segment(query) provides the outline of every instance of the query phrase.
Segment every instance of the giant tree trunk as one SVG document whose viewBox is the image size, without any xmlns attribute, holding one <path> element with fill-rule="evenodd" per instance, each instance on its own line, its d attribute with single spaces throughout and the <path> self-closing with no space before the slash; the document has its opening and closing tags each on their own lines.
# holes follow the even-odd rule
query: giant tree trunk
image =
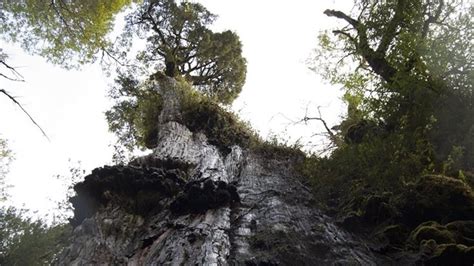
<svg viewBox="0 0 474 266">
<path fill-rule="evenodd" d="M 155 85 L 162 95 L 165 106 L 158 122 L 160 126 L 157 146 L 150 155 L 138 159 L 129 165 L 98 168 L 75 188 L 78 194 L 72 201 L 75 207 L 74 230 L 70 245 L 60 255 L 57 263 L 71 265 L 107 264 L 152 265 L 229 265 L 325 265 L 329 264 L 356 265 L 373 265 L 386 262 L 381 258 L 376 256 L 359 240 L 339 227 L 314 207 L 314 199 L 309 188 L 301 183 L 293 166 L 302 158 L 263 155 L 238 146 L 233 146 L 230 153 L 224 155 L 214 146 L 209 144 L 206 136 L 199 132 L 192 132 L 180 122 L 180 105 L 175 88 L 177 84 L 170 79 L 166 85 Z"/>
</svg>

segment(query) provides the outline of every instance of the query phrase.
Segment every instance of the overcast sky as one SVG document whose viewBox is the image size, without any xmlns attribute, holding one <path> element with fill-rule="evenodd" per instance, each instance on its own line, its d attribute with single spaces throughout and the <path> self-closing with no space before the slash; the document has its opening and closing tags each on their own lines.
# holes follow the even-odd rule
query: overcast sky
<svg viewBox="0 0 474 266">
<path fill-rule="evenodd" d="M 86 171 L 110 163 L 113 150 L 110 145 L 114 143 L 114 136 L 108 132 L 104 113 L 111 105 L 106 95 L 112 80 L 104 76 L 99 65 L 85 65 L 81 71 L 68 71 L 48 64 L 40 57 L 27 55 L 17 46 L 0 42 L 0 46 L 9 56 L 9 61 L 26 78 L 24 83 L 10 82 L 0 78 L 0 86 L 16 96 L 47 133 L 51 140 L 47 141 L 23 113 L 5 97 L 0 97 L 0 137 L 7 139 L 15 155 L 7 180 L 13 187 L 10 191 L 13 204 L 46 213 L 55 207 L 53 201 L 64 197 L 64 188 L 55 176 L 59 174 L 67 176 L 69 167 L 79 160 Z M 319 77 L 308 69 L 305 62 L 317 44 L 317 33 L 337 22 L 322 14 L 326 8 L 348 10 L 351 1 L 321 0 L 276 1 L 272 0 L 201 0 L 200 2 L 219 17 L 215 24 L 215 29 L 222 30 L 230 29 L 238 33 L 243 44 L 243 52 L 248 64 L 247 81 L 239 98 L 234 102 L 233 109 L 265 137 L 274 134 L 286 136 L 294 140 L 301 138 L 304 143 L 317 140 L 307 137 L 324 130 L 317 122 L 306 126 L 293 125 L 291 121 L 301 119 L 305 114 L 306 107 L 313 115 L 317 106 L 322 106 L 322 113 L 331 125 L 335 124 L 344 108 L 339 98 L 341 93 L 338 87 L 332 87 L 322 82 Z"/>
</svg>

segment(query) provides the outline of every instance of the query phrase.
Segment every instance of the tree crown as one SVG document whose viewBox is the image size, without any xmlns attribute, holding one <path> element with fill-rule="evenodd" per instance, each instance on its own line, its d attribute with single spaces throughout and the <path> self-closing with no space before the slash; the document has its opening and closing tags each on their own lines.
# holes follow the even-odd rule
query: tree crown
<svg viewBox="0 0 474 266">
<path fill-rule="evenodd" d="M 200 4 L 184 1 L 178 4 L 173 0 L 158 0 L 154 1 L 147 1 L 128 17 L 123 39 L 129 48 L 133 37 L 138 37 L 146 40 L 146 49 L 138 54 L 138 61 L 144 65 L 146 69 L 163 70 L 166 75 L 172 77 L 179 75 L 183 76 L 199 90 L 208 96 L 222 103 L 227 104 L 231 103 L 239 94 L 245 81 L 246 67 L 246 61 L 242 56 L 242 45 L 237 35 L 233 31 L 213 32 L 208 28 L 217 17 Z"/>
</svg>

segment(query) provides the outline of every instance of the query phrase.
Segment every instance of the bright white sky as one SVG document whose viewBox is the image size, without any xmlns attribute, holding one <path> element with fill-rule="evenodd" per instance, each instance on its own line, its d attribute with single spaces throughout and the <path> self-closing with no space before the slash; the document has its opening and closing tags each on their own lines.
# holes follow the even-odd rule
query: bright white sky
<svg viewBox="0 0 474 266">
<path fill-rule="evenodd" d="M 109 131 L 103 114 L 111 104 L 105 95 L 112 81 L 104 75 L 98 65 L 86 66 L 80 71 L 68 71 L 48 64 L 40 57 L 27 55 L 17 46 L 1 42 L 0 46 L 9 56 L 9 61 L 26 78 L 24 83 L 10 82 L 0 78 L 0 88 L 5 88 L 18 99 L 49 135 L 51 142 L 47 141 L 25 115 L 5 97 L 0 97 L 0 137 L 7 139 L 16 157 L 6 181 L 14 186 L 10 191 L 12 204 L 46 213 L 55 208 L 53 201 L 64 198 L 65 189 L 55 176 L 59 174 L 68 176 L 68 168 L 80 160 L 82 168 L 88 170 L 110 163 L 113 150 L 110 145 L 114 143 L 114 137 Z M 322 14 L 326 8 L 348 11 L 352 1 L 342 0 L 308 0 L 286 1 L 264 0 L 253 1 L 231 0 L 201 0 L 200 2 L 219 17 L 214 26 L 219 30 L 230 29 L 238 33 L 243 44 L 243 52 L 248 64 L 247 81 L 240 96 L 235 102 L 233 108 L 265 137 L 274 134 L 289 136 L 294 140 L 302 137 L 303 143 L 312 140 L 308 136 L 323 131 L 321 125 L 315 122 L 307 126 L 294 126 L 289 119 L 297 120 L 303 118 L 307 105 L 315 116 L 316 106 L 323 106 L 323 115 L 331 125 L 335 125 L 344 109 L 340 99 L 340 88 L 328 86 L 306 67 L 305 62 L 317 44 L 317 32 L 334 25 L 335 21 Z"/>
</svg>

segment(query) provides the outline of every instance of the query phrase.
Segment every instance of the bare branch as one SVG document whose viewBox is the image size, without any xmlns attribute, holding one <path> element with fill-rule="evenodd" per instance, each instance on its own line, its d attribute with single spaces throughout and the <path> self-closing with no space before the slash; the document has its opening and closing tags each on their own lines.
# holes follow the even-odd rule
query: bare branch
<svg viewBox="0 0 474 266">
<path fill-rule="evenodd" d="M 306 123 L 311 120 L 315 120 L 320 121 L 323 125 L 332 143 L 336 144 L 336 146 L 339 142 L 339 139 L 329 127 L 327 124 L 327 123 L 322 117 L 321 112 L 320 110 L 321 106 L 318 106 L 317 108 L 319 116 L 317 117 L 310 117 L 305 114 L 301 121 L 302 122 Z"/>
<path fill-rule="evenodd" d="M 14 76 L 18 77 L 16 78 L 9 77 L 4 74 L 0 73 L 1 76 L 12 81 L 15 81 L 24 82 L 24 79 L 22 75 L 13 67 L 8 64 L 3 60 L 0 60 L 0 64 L 2 65 L 12 72 Z"/>
<path fill-rule="evenodd" d="M 24 80 L 22 79 L 18 79 L 12 78 L 7 76 L 2 73 L 0 73 L 0 76 L 5 78 L 6 79 L 11 80 L 9 81 L 24 82 Z"/>
<path fill-rule="evenodd" d="M 0 89 L 0 93 L 2 93 L 5 95 L 25 113 L 36 127 L 40 130 L 45 138 L 49 141 L 51 141 L 45 132 L 33 118 L 24 108 L 18 101 L 5 90 L 4 89 Z"/>
</svg>

